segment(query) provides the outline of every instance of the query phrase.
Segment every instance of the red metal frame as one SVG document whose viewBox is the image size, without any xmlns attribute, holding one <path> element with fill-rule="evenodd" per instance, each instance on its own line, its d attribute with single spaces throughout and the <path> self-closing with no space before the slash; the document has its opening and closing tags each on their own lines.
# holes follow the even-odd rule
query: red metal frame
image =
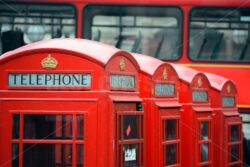
<svg viewBox="0 0 250 167">
<path fill-rule="evenodd" d="M 250 101 L 248 99 L 248 93 L 244 93 L 248 88 L 246 83 L 250 82 L 249 81 L 249 63 L 228 63 L 224 62 L 216 64 L 216 65 L 212 62 L 193 62 L 187 57 L 188 53 L 188 48 L 189 20 L 189 13 L 193 7 L 197 6 L 210 7 L 236 7 L 234 8 L 249 7 L 250 5 L 249 1 L 242 0 L 224 0 L 218 1 L 214 0 L 204 1 L 202 3 L 198 0 L 189 0 L 185 1 L 179 0 L 156 0 L 139 1 L 127 0 L 126 2 L 119 0 L 100 0 L 96 1 L 88 0 L 87 1 L 79 0 L 72 1 L 68 0 L 63 0 L 59 2 L 56 0 L 19 0 L 18 2 L 35 3 L 40 4 L 44 3 L 49 4 L 51 3 L 56 4 L 70 4 L 74 6 L 76 10 L 76 20 L 77 38 L 83 38 L 84 34 L 82 36 L 82 24 L 83 20 L 82 11 L 87 4 L 108 4 L 112 5 L 116 4 L 125 5 L 129 5 L 166 6 L 177 6 L 181 8 L 183 13 L 183 32 L 182 36 L 183 42 L 182 57 L 177 62 L 194 68 L 203 71 L 211 72 L 231 79 L 235 81 L 238 87 L 240 93 L 237 96 L 237 103 L 240 109 L 240 111 L 249 112 L 250 105 Z M 13 3 L 18 1 L 12 0 Z M 232 73 L 237 75 L 231 75 Z"/>
<path fill-rule="evenodd" d="M 114 109 L 114 101 L 119 100 L 124 103 L 136 101 L 136 103 L 140 103 L 137 78 L 139 66 L 132 56 L 128 53 L 109 46 L 91 41 L 75 39 L 54 39 L 56 40 L 45 41 L 35 44 L 29 45 L 9 53 L 4 56 L 0 57 L 0 78 L 2 78 L 2 82 L 0 82 L 0 102 L 1 106 L 0 119 L 0 133 L 5 135 L 0 135 L 0 143 L 1 151 L 0 164 L 5 164 L 5 166 L 11 166 L 12 153 L 11 148 L 12 143 L 19 144 L 19 153 L 21 153 L 19 160 L 19 165 L 23 166 L 23 144 L 39 143 L 44 144 L 72 144 L 72 166 L 75 167 L 78 159 L 76 151 L 79 150 L 78 145 L 84 145 L 84 166 L 96 166 L 100 167 L 111 166 L 115 167 L 116 155 L 114 148 L 115 130 L 117 127 L 113 124 L 116 121 Z M 24 88 L 12 89 L 8 86 L 8 72 L 16 72 L 21 71 L 21 73 L 67 73 L 79 73 L 86 72 L 91 73 L 91 86 L 87 89 L 62 88 L 41 90 L 37 89 L 28 89 Z M 24 117 L 23 113 L 28 114 L 54 114 L 56 115 L 69 114 L 73 116 L 72 124 L 73 128 L 73 136 L 72 140 L 64 140 L 52 139 L 46 140 L 24 139 L 23 131 Z M 110 90 L 109 79 L 110 72 L 123 75 L 131 74 L 135 76 L 135 87 L 133 91 L 129 90 Z M 16 114 L 20 113 L 20 140 L 11 138 L 12 117 L 12 113 Z M 84 140 L 76 138 L 76 116 L 79 114 L 84 114 Z M 49 53 L 57 60 L 59 65 L 53 69 L 42 69 L 41 65 L 41 61 L 48 56 Z M 143 138 L 140 140 L 140 163 L 145 164 Z M 140 129 L 144 133 L 144 120 L 143 111 L 136 112 L 142 115 Z M 121 70 L 119 63 L 122 58 L 126 68 Z M 128 106 L 123 105 L 123 110 Z M 112 97 L 117 97 L 113 100 L 112 101 Z"/>
</svg>

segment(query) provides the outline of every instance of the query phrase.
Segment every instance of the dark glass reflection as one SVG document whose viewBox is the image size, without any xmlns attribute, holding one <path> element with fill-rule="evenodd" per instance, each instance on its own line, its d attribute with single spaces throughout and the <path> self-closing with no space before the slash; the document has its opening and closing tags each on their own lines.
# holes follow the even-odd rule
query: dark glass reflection
<svg viewBox="0 0 250 167">
<path fill-rule="evenodd" d="M 13 115 L 12 120 L 12 139 L 18 139 L 19 137 L 19 122 L 20 116 L 18 114 L 14 114 L 16 115 Z"/>
<path fill-rule="evenodd" d="M 12 144 L 12 167 L 18 167 L 19 155 L 19 145 L 17 144 Z"/>
<path fill-rule="evenodd" d="M 177 163 L 177 156 L 176 158 L 177 154 L 177 148 L 176 144 L 168 144 L 170 145 L 166 145 L 166 165 L 172 165 Z"/>
<path fill-rule="evenodd" d="M 84 119 L 83 115 L 78 115 L 76 116 L 77 122 L 77 139 L 84 139 Z"/>
<path fill-rule="evenodd" d="M 27 139 L 72 139 L 72 116 L 70 115 L 24 115 L 24 138 Z"/>
<path fill-rule="evenodd" d="M 72 147 L 71 145 L 53 144 L 24 144 L 23 157 L 23 166 L 26 167 L 71 167 L 72 165 Z"/>
<path fill-rule="evenodd" d="M 76 145 L 76 161 L 77 167 L 83 167 L 84 157 L 84 146 L 82 145 Z"/>
<path fill-rule="evenodd" d="M 200 139 L 203 140 L 208 140 L 208 127 L 209 123 L 206 121 L 204 121 L 200 123 Z"/>
<path fill-rule="evenodd" d="M 127 116 L 123 116 L 123 139 L 137 139 L 139 138 L 138 129 L 139 129 L 138 126 L 138 118 L 140 117 L 132 115 L 127 115 L 129 116 L 125 115 Z"/>
<path fill-rule="evenodd" d="M 128 144 L 130 145 L 125 145 L 123 146 L 124 158 L 124 166 L 122 167 L 139 167 L 139 161 L 138 157 L 139 159 L 138 150 L 138 145 L 136 144 Z"/>
<path fill-rule="evenodd" d="M 201 162 L 205 162 L 209 160 L 209 157 L 208 153 L 209 155 L 208 144 L 206 143 L 200 145 L 201 158 Z"/>
<path fill-rule="evenodd" d="M 230 141 L 239 141 L 239 125 L 232 125 L 230 128 L 230 135 L 231 133 L 230 137 Z"/>
<path fill-rule="evenodd" d="M 166 120 L 166 130 L 165 135 L 166 133 L 165 139 L 168 140 L 172 140 L 177 138 L 176 130 L 177 128 L 176 129 L 177 123 L 175 122 L 178 122 L 174 119 L 172 120 Z"/>
<path fill-rule="evenodd" d="M 239 145 L 233 145 L 232 147 L 231 145 L 230 152 L 230 162 L 234 162 L 239 160 Z"/>
</svg>

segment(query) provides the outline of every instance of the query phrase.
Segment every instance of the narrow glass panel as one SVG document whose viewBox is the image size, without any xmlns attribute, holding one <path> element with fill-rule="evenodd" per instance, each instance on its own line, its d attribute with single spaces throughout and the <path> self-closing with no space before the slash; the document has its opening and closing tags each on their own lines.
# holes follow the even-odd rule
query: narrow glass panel
<svg viewBox="0 0 250 167">
<path fill-rule="evenodd" d="M 205 162 L 209 160 L 209 152 L 208 148 L 209 148 L 207 143 L 202 144 L 200 146 L 201 158 L 201 162 Z"/>
<path fill-rule="evenodd" d="M 27 139 L 72 139 L 72 116 L 70 115 L 24 115 L 24 138 Z"/>
<path fill-rule="evenodd" d="M 19 137 L 19 121 L 20 117 L 19 114 L 15 114 L 14 116 L 13 114 L 12 121 L 12 139 L 18 139 Z"/>
<path fill-rule="evenodd" d="M 19 145 L 17 144 L 12 144 L 12 167 L 18 167 L 19 166 L 18 161 L 19 163 Z"/>
<path fill-rule="evenodd" d="M 230 141 L 239 141 L 240 137 L 239 136 L 239 125 L 233 125 L 231 126 L 230 127 Z"/>
<path fill-rule="evenodd" d="M 127 116 L 128 115 L 124 116 L 123 117 L 123 139 L 137 139 L 139 138 L 138 129 L 139 129 L 138 124 L 138 116 L 131 115 Z"/>
<path fill-rule="evenodd" d="M 176 129 L 177 123 L 175 122 L 178 122 L 174 119 L 172 120 L 166 120 L 166 129 L 165 136 L 165 140 L 172 140 L 177 138 L 176 130 L 177 128 Z"/>
<path fill-rule="evenodd" d="M 84 119 L 83 115 L 78 115 L 76 116 L 77 120 L 77 139 L 84 139 Z"/>
<path fill-rule="evenodd" d="M 139 161 L 138 144 L 127 144 L 129 145 L 125 145 L 123 146 L 124 158 L 124 167 L 139 167 Z"/>
<path fill-rule="evenodd" d="M 53 144 L 24 144 L 23 157 L 23 166 L 26 167 L 71 167 L 72 165 L 72 147 L 71 145 Z"/>
<path fill-rule="evenodd" d="M 208 140 L 208 125 L 209 125 L 208 121 L 202 121 L 200 124 L 200 139 L 203 140 Z"/>
<path fill-rule="evenodd" d="M 168 144 L 170 145 L 166 145 L 166 165 L 172 165 L 177 163 L 177 148 L 176 144 Z"/>
<path fill-rule="evenodd" d="M 234 162 L 239 160 L 239 145 L 234 145 L 230 147 L 230 162 Z"/>
<path fill-rule="evenodd" d="M 76 155 L 76 161 L 77 167 L 83 167 L 84 163 L 84 146 L 82 145 L 76 145 L 76 152 L 77 150 Z"/>
</svg>

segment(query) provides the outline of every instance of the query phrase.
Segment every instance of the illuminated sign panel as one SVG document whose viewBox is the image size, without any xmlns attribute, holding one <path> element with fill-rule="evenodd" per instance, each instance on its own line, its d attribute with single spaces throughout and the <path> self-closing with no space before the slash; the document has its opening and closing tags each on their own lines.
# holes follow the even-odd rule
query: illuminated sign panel
<svg viewBox="0 0 250 167">
<path fill-rule="evenodd" d="M 125 75 L 111 74 L 110 77 L 110 87 L 113 88 L 135 88 L 135 77 L 131 75 Z"/>
<path fill-rule="evenodd" d="M 235 101 L 234 97 L 222 97 L 222 106 L 225 107 L 230 107 L 235 106 Z"/>
<path fill-rule="evenodd" d="M 11 87 L 90 87 L 91 83 L 91 75 L 89 74 L 65 74 L 61 73 L 59 74 L 54 73 L 56 74 L 32 73 L 12 73 L 8 74 L 8 85 Z"/>
<path fill-rule="evenodd" d="M 162 84 L 158 83 L 156 84 L 155 85 L 155 95 L 168 96 L 173 96 L 174 94 L 174 86 L 175 88 L 174 84 L 168 84 L 160 83 Z"/>
<path fill-rule="evenodd" d="M 193 101 L 202 102 L 206 102 L 208 99 L 207 91 L 199 90 L 194 90 L 192 93 L 192 99 Z"/>
</svg>

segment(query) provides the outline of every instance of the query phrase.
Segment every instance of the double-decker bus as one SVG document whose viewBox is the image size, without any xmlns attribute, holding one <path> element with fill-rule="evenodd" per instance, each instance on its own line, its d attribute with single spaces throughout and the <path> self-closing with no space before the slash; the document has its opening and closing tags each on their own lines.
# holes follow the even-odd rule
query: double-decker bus
<svg viewBox="0 0 250 167">
<path fill-rule="evenodd" d="M 0 54 L 4 53 L 26 44 L 42 40 L 54 38 L 84 38 L 103 42 L 128 51 L 140 53 L 152 56 L 165 61 L 169 61 L 187 66 L 203 71 L 214 73 L 228 78 L 232 80 L 236 83 L 238 89 L 237 104 L 243 119 L 243 130 L 245 139 L 250 143 L 250 92 L 248 84 L 250 83 L 250 1 L 246 0 L 142 0 L 135 1 L 131 0 L 51 0 L 2 0 L 0 3 L 0 31 L 1 35 Z"/>
</svg>

